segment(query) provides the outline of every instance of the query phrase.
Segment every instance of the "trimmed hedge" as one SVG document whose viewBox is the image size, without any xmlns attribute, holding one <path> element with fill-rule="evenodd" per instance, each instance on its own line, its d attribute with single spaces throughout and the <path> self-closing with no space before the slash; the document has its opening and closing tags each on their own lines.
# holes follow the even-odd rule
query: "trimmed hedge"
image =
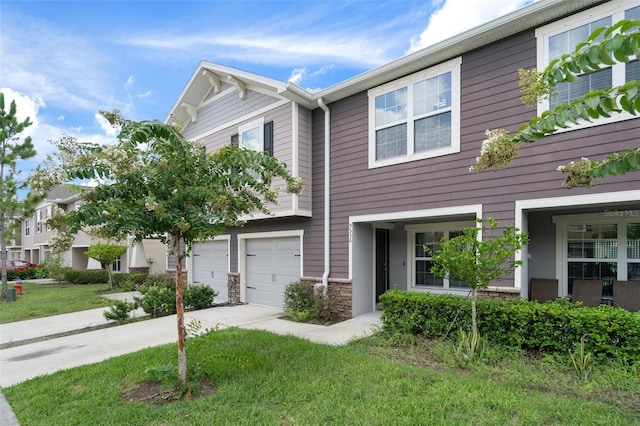
<svg viewBox="0 0 640 426">
<path fill-rule="evenodd" d="M 590 308 L 562 300 L 540 304 L 534 301 L 516 300 L 505 301 L 484 299 L 477 299 L 477 308 L 479 331 L 487 339 L 498 344 L 548 352 L 565 352 L 572 348 L 585 336 L 586 349 L 601 357 L 623 357 L 640 364 L 640 312 L 632 313 L 623 309 L 605 306 Z M 471 329 L 471 307 L 469 297 L 391 290 L 380 296 L 380 304 L 383 309 L 382 320 L 384 330 L 414 334 L 421 334 L 429 338 L 450 335 L 458 329 Z"/>
<path fill-rule="evenodd" d="M 34 279 L 38 278 L 38 269 L 16 270 L 7 270 L 7 281 L 13 281 L 18 279 L 25 280 L 30 279 Z"/>
<path fill-rule="evenodd" d="M 105 270 L 84 270 L 68 269 L 64 271 L 64 281 L 74 284 L 93 284 L 108 283 L 108 272 Z"/>
</svg>

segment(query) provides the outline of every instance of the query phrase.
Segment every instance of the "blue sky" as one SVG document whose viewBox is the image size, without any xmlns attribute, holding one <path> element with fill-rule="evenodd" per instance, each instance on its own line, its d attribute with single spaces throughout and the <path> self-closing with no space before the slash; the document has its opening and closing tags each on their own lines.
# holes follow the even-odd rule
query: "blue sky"
<svg viewBox="0 0 640 426">
<path fill-rule="evenodd" d="M 0 4 L 0 89 L 8 99 L 16 99 L 19 114 L 29 116 L 34 123 L 25 134 L 32 137 L 38 151 L 37 163 L 52 151 L 49 142 L 67 134 L 82 140 L 106 143 L 114 141 L 115 135 L 96 114 L 98 110 L 119 108 L 129 120 L 164 119 L 201 60 L 227 65 L 283 81 L 292 81 L 307 89 L 325 88 L 522 7 L 532 0 L 406 0 L 384 1 L 362 0 L 340 1 L 80 1 L 27 1 L 3 0 Z"/>
</svg>

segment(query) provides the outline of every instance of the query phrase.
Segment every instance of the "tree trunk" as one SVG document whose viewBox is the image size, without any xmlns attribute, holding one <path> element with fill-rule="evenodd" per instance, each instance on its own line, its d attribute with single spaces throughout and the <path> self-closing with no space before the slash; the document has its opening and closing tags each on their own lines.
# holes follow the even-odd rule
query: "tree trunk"
<svg viewBox="0 0 640 426">
<path fill-rule="evenodd" d="M 109 264 L 107 267 L 108 276 L 109 286 L 110 286 L 110 290 L 113 290 L 112 279 L 112 265 L 114 264 Z"/>
<path fill-rule="evenodd" d="M 1 298 L 6 299 L 8 295 L 7 264 L 7 254 L 5 234 L 5 215 L 1 213 L 0 218 L 0 262 L 2 270 L 1 271 L 1 279 L 2 283 L 1 290 Z"/>
<path fill-rule="evenodd" d="M 183 305 L 183 288 L 182 265 L 182 261 L 181 242 L 182 238 L 181 234 L 173 235 L 173 252 L 176 259 L 176 306 L 178 337 L 178 375 L 184 387 L 187 383 L 187 360 L 185 340 L 184 310 Z"/>
<path fill-rule="evenodd" d="M 476 308 L 477 290 L 476 288 L 472 288 L 471 292 L 472 322 L 472 329 L 474 336 L 478 336 L 477 317 Z"/>
</svg>

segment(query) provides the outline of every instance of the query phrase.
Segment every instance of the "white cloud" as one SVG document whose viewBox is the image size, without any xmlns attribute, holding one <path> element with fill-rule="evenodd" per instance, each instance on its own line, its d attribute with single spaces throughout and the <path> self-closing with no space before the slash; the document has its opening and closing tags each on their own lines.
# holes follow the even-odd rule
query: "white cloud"
<svg viewBox="0 0 640 426">
<path fill-rule="evenodd" d="M 124 89 L 128 91 L 133 85 L 135 81 L 135 79 L 133 75 L 130 75 L 124 85 L 123 84 Z"/>
<path fill-rule="evenodd" d="M 248 32 L 246 28 L 237 33 L 219 31 L 193 35 L 171 34 L 164 32 L 160 34 L 131 35 L 120 41 L 122 44 L 156 50 L 184 52 L 201 52 L 205 57 L 209 51 L 216 57 L 254 63 L 292 63 L 309 62 L 318 63 L 335 62 L 368 66 L 376 66 L 391 60 L 394 55 L 390 53 L 398 41 L 384 35 L 376 35 L 374 31 L 356 33 L 348 30 L 325 32 L 320 38 L 319 34 L 287 32 L 284 36 L 282 30 L 261 29 Z"/>
<path fill-rule="evenodd" d="M 100 127 L 108 137 L 114 138 L 116 137 L 118 133 L 118 129 L 112 126 L 106 118 L 102 115 L 96 112 L 95 117 L 96 122 L 100 125 Z"/>
<path fill-rule="evenodd" d="M 288 82 L 294 83 L 299 85 L 300 83 L 304 78 L 304 76 L 306 72 L 306 68 L 295 68 L 292 72 L 290 78 L 289 76 Z"/>
<path fill-rule="evenodd" d="M 439 8 L 431 14 L 427 27 L 419 36 L 412 39 L 409 53 L 416 51 L 456 35 L 513 11 L 531 2 L 531 0 L 484 0 L 480 1 L 458 0 L 438 0 L 435 5 Z"/>
<path fill-rule="evenodd" d="M 40 108 L 45 108 L 46 106 L 45 102 L 40 98 L 32 98 L 22 93 L 9 88 L 0 88 L 0 92 L 4 93 L 5 103 L 5 110 L 8 112 L 12 101 L 16 103 L 16 117 L 19 122 L 23 121 L 27 118 L 29 118 L 32 124 L 24 129 L 21 135 L 22 137 L 33 136 L 39 125 L 38 113 Z"/>
<path fill-rule="evenodd" d="M 50 107 L 79 111 L 95 111 L 103 107 L 104 99 L 110 99 L 112 94 L 108 69 L 109 58 L 87 37 L 78 36 L 66 28 L 50 24 L 46 21 L 8 12 L 2 21 L 2 50 L 3 66 L 1 80 L 3 86 L 27 93 L 33 98 L 46 100 Z"/>
<path fill-rule="evenodd" d="M 59 115 L 57 118 L 58 121 L 63 121 L 65 120 L 65 116 L 63 115 Z"/>
</svg>

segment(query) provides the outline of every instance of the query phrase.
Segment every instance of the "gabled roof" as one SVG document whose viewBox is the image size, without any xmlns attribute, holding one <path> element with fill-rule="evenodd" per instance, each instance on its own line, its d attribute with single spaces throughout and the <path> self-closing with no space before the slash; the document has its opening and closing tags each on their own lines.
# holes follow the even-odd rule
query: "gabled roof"
<svg viewBox="0 0 640 426">
<path fill-rule="evenodd" d="M 322 99 L 327 104 L 347 97 L 430 67 L 523 31 L 531 29 L 605 1 L 601 0 L 540 0 L 520 9 L 450 38 L 405 56 L 317 92 L 312 93 L 290 82 L 283 82 L 233 68 L 205 61 L 201 62 L 180 96 L 173 106 L 165 121 L 172 122 L 172 114 L 178 121 L 187 122 L 201 103 L 220 81 L 237 82 L 260 87 L 311 109 L 318 107 L 318 99 Z"/>
<path fill-rule="evenodd" d="M 211 91 L 220 92 L 223 83 L 234 85 L 240 97 L 244 97 L 244 91 L 249 87 L 259 88 L 268 92 L 272 92 L 274 96 L 281 96 L 311 108 L 311 97 L 309 93 L 295 85 L 234 68 L 202 60 L 188 82 L 184 90 L 174 104 L 165 122 L 169 123 L 175 120 L 185 123 L 191 120 L 200 105 L 208 96 Z"/>
<path fill-rule="evenodd" d="M 66 184 L 61 184 L 51 189 L 48 193 L 46 197 L 46 202 L 54 202 L 60 204 L 67 204 L 76 200 L 80 194 L 80 190 L 84 188 L 88 189 L 92 187 L 88 186 Z"/>
</svg>

